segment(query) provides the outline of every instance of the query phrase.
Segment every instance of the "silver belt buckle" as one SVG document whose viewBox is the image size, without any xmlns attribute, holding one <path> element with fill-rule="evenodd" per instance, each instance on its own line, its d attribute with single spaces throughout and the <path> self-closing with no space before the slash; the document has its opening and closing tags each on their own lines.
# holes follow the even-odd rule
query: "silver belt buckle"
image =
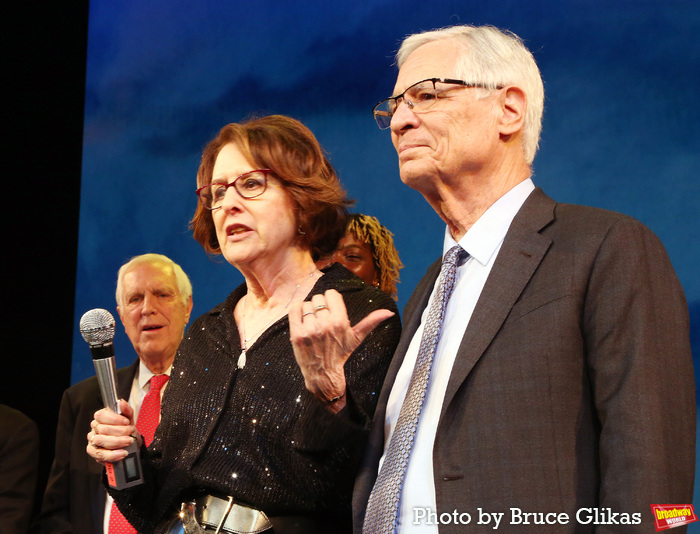
<svg viewBox="0 0 700 534">
<path fill-rule="evenodd" d="M 179 515 L 185 534 L 206 534 L 204 530 L 197 522 L 195 516 L 196 503 L 193 501 L 191 502 L 183 502 L 181 506 L 181 510 Z"/>
<path fill-rule="evenodd" d="M 272 525 L 264 512 L 235 503 L 232 496 L 226 500 L 211 496 L 207 496 L 196 501 L 183 502 L 179 514 L 185 534 L 231 533 L 236 534 L 256 534 L 272 528 Z"/>
</svg>

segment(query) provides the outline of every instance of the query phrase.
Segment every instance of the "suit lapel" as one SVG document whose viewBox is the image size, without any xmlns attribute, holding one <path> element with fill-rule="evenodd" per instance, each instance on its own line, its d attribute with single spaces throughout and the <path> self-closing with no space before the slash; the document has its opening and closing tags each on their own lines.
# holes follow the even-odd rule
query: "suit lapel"
<svg viewBox="0 0 700 534">
<path fill-rule="evenodd" d="M 118 395 L 122 398 L 128 401 L 130 396 L 134 378 L 139 368 L 140 361 L 138 358 L 128 367 L 117 370 L 117 383 Z"/>
<path fill-rule="evenodd" d="M 555 203 L 537 187 L 528 198 L 512 222 L 497 258 L 481 293 L 463 338 L 451 373 L 442 407 L 441 418 L 458 390 L 488 346 L 494 339 L 510 311 L 542 260 L 552 240 L 540 234 L 540 230 L 552 221 Z"/>
</svg>

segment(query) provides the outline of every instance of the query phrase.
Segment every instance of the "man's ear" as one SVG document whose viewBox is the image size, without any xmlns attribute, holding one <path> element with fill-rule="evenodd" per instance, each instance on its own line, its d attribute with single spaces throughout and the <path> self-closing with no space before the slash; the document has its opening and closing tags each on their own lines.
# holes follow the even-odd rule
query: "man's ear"
<svg viewBox="0 0 700 534">
<path fill-rule="evenodd" d="M 522 130 L 524 124 L 527 107 L 527 97 L 523 90 L 516 86 L 509 86 L 504 88 L 500 101 L 501 111 L 499 122 L 499 133 L 504 136 L 510 136 Z"/>
<path fill-rule="evenodd" d="M 192 296 L 189 296 L 186 304 L 187 308 L 187 312 L 185 318 L 185 324 L 189 323 L 191 313 L 193 308 L 193 301 Z"/>
</svg>

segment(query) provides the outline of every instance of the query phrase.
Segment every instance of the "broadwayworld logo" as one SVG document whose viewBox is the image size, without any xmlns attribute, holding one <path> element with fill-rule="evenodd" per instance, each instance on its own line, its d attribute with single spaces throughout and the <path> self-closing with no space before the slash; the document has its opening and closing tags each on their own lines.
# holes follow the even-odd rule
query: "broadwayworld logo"
<svg viewBox="0 0 700 534">
<path fill-rule="evenodd" d="M 693 522 L 697 522 L 698 518 L 694 511 L 693 505 L 653 505 L 652 503 L 651 508 L 655 520 L 656 532 L 688 524 Z"/>
</svg>

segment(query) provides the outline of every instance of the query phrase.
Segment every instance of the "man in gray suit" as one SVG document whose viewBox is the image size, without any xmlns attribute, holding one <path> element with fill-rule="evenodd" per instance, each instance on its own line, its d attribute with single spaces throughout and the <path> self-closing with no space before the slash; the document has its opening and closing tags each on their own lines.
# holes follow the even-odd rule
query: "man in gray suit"
<svg viewBox="0 0 700 534">
<path fill-rule="evenodd" d="M 181 267 L 169 258 L 159 254 L 144 254 L 133 258 L 121 267 L 118 274 L 116 297 L 118 314 L 138 357 L 134 363 L 117 371 L 118 395 L 129 402 L 136 411 L 150 388 L 149 381 L 153 375 L 169 374 L 175 354 L 182 338 L 193 306 L 191 283 Z M 109 530 L 112 503 L 102 483 L 103 467 L 85 453 L 86 437 L 95 412 L 103 407 L 99 386 L 96 377 L 90 377 L 65 390 L 60 407 L 56 443 L 56 454 L 44 496 L 41 513 L 33 525 L 33 532 L 40 534 L 101 534 Z M 161 390 L 161 396 L 167 386 Z"/>
<path fill-rule="evenodd" d="M 421 193 L 446 224 L 444 252 L 459 244 L 469 258 L 457 267 L 453 291 L 448 301 L 436 350 L 429 360 L 429 377 L 413 430 L 404 434 L 400 415 L 412 394 L 414 369 L 422 363 L 419 347 L 442 262 L 433 263 L 405 307 L 403 334 L 380 397 L 363 468 L 357 480 L 354 503 L 354 532 L 444 533 L 466 532 L 653 532 L 652 503 L 692 503 L 695 456 L 695 397 L 686 300 L 665 250 L 655 235 L 640 223 L 622 214 L 554 202 L 531 182 L 531 165 L 538 145 L 544 97 L 543 85 L 535 60 L 516 35 L 495 28 L 462 26 L 414 35 L 404 41 L 397 55 L 398 75 L 393 96 L 374 107 L 378 126 L 389 129 L 398 154 L 401 181 Z M 395 458 L 408 458 L 406 465 L 397 468 Z M 409 439 L 391 441 L 399 433 Z"/>
</svg>

